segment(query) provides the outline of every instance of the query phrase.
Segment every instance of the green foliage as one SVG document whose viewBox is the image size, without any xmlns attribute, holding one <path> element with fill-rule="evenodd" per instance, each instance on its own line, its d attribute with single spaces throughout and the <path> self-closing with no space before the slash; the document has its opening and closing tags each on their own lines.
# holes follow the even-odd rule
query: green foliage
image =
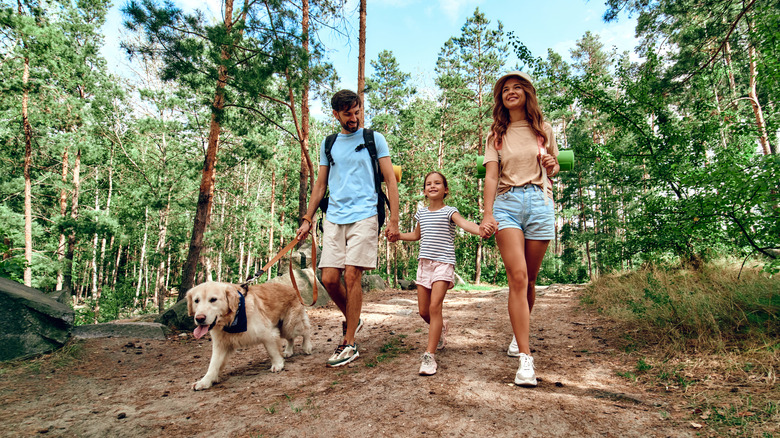
<svg viewBox="0 0 780 438">
<path fill-rule="evenodd" d="M 0 261 L 0 276 L 21 283 L 23 279 L 24 270 L 27 266 L 27 262 L 24 258 L 16 257 L 4 257 L 10 252 L 10 248 L 0 240 L 0 255 L 3 257 Z"/>
</svg>

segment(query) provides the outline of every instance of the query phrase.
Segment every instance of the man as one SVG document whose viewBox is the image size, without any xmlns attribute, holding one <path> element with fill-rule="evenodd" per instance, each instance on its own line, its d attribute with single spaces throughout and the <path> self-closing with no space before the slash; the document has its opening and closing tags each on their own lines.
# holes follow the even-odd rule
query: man
<svg viewBox="0 0 780 438">
<path fill-rule="evenodd" d="M 331 367 L 344 365 L 359 357 L 358 346 L 355 341 L 355 335 L 362 326 L 361 314 L 363 295 L 361 281 L 363 270 L 376 268 L 378 239 L 377 198 L 372 162 L 368 150 L 364 147 L 363 132 L 359 124 L 362 105 L 356 93 L 342 89 L 331 98 L 332 113 L 342 128 L 331 149 L 332 165 L 328 161 L 323 142 L 320 149 L 320 163 L 318 176 L 313 188 L 307 212 L 297 233 L 298 240 L 305 238 L 312 226 L 312 219 L 328 187 L 329 199 L 326 216 L 323 221 L 322 252 L 319 266 L 322 272 L 322 282 L 331 298 L 344 316 L 342 340 L 326 364 Z M 398 239 L 399 206 L 398 190 L 387 143 L 383 135 L 374 132 L 379 167 L 386 183 L 391 212 L 385 234 L 392 242 Z"/>
</svg>

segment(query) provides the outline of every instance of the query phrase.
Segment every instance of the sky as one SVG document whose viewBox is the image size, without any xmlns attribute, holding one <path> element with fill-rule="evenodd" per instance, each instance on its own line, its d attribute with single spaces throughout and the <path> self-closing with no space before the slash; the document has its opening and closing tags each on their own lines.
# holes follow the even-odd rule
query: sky
<svg viewBox="0 0 780 438">
<path fill-rule="evenodd" d="M 434 89 L 435 65 L 439 53 L 446 40 L 461 35 L 461 29 L 478 8 L 491 21 L 490 28 L 495 30 L 498 20 L 502 22 L 506 34 L 513 32 L 531 51 L 535 57 L 546 57 L 549 48 L 568 59 L 576 42 L 588 31 L 599 35 L 606 50 L 615 47 L 620 51 L 632 51 L 638 43 L 634 35 L 635 20 L 622 15 L 616 23 L 604 23 L 602 18 L 606 7 L 603 0 L 551 0 L 530 2 L 526 0 L 368 0 L 367 11 L 366 74 L 369 78 L 373 72 L 369 62 L 377 59 L 380 51 L 392 50 L 402 71 L 411 74 L 412 85 L 420 92 Z M 325 31 L 320 35 L 328 52 L 328 57 L 341 78 L 341 87 L 355 90 L 357 81 L 357 58 L 358 0 L 347 0 L 346 12 L 351 13 L 351 41 Z M 109 13 L 105 27 L 106 45 L 103 50 L 110 69 L 120 76 L 128 77 L 127 63 L 119 47 L 123 18 L 120 10 L 127 0 L 116 0 L 114 6 Z M 208 17 L 221 17 L 220 0 L 171 0 L 185 10 L 201 9 Z M 314 105 L 315 117 L 321 110 Z"/>
</svg>

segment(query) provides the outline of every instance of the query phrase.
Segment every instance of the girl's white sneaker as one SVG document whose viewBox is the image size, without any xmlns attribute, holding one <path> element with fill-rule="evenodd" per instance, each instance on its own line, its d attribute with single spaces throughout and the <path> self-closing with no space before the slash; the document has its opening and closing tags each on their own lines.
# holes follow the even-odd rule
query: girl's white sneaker
<svg viewBox="0 0 780 438">
<path fill-rule="evenodd" d="M 433 354 L 426 352 L 422 355 L 422 363 L 419 372 L 420 375 L 434 375 L 437 370 L 437 364 Z"/>
</svg>

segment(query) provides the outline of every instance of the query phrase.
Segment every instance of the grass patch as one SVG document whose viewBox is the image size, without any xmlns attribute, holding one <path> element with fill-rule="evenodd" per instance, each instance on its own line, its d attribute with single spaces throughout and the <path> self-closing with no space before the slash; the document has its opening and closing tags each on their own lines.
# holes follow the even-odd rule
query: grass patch
<svg viewBox="0 0 780 438">
<path fill-rule="evenodd" d="M 389 362 L 400 355 L 409 353 L 410 349 L 404 343 L 405 335 L 399 335 L 392 337 L 380 348 L 379 353 L 375 358 L 369 360 L 365 363 L 367 367 L 375 367 L 384 362 Z"/>
<path fill-rule="evenodd" d="M 615 320 L 631 327 L 626 336 L 626 345 L 633 345 L 628 349 L 634 349 L 644 343 L 665 345 L 676 351 L 688 348 L 717 352 L 735 348 L 752 350 L 759 349 L 777 350 L 780 336 L 780 276 L 770 277 L 756 268 L 743 270 L 739 275 L 739 267 L 708 265 L 700 271 L 655 268 L 619 275 L 611 275 L 600 278 L 587 288 L 582 303 Z"/>
<path fill-rule="evenodd" d="M 702 413 L 698 416 L 705 421 L 719 433 L 734 436 L 773 436 L 778 430 L 777 426 L 772 430 L 764 430 L 764 425 L 778 421 L 778 402 L 770 400 L 754 403 L 752 396 L 745 396 L 736 402 L 725 404 L 708 404 L 696 411 Z"/>
<path fill-rule="evenodd" d="M 581 303 L 609 320 L 609 341 L 630 359 L 618 375 L 641 386 L 681 399 L 690 421 L 704 423 L 718 435 L 739 436 L 778 436 L 780 429 L 778 373 L 780 360 L 780 276 L 770 277 L 758 267 L 746 268 L 740 273 L 740 263 L 710 263 L 699 270 L 655 267 L 630 273 L 603 276 L 586 288 Z"/>
</svg>

